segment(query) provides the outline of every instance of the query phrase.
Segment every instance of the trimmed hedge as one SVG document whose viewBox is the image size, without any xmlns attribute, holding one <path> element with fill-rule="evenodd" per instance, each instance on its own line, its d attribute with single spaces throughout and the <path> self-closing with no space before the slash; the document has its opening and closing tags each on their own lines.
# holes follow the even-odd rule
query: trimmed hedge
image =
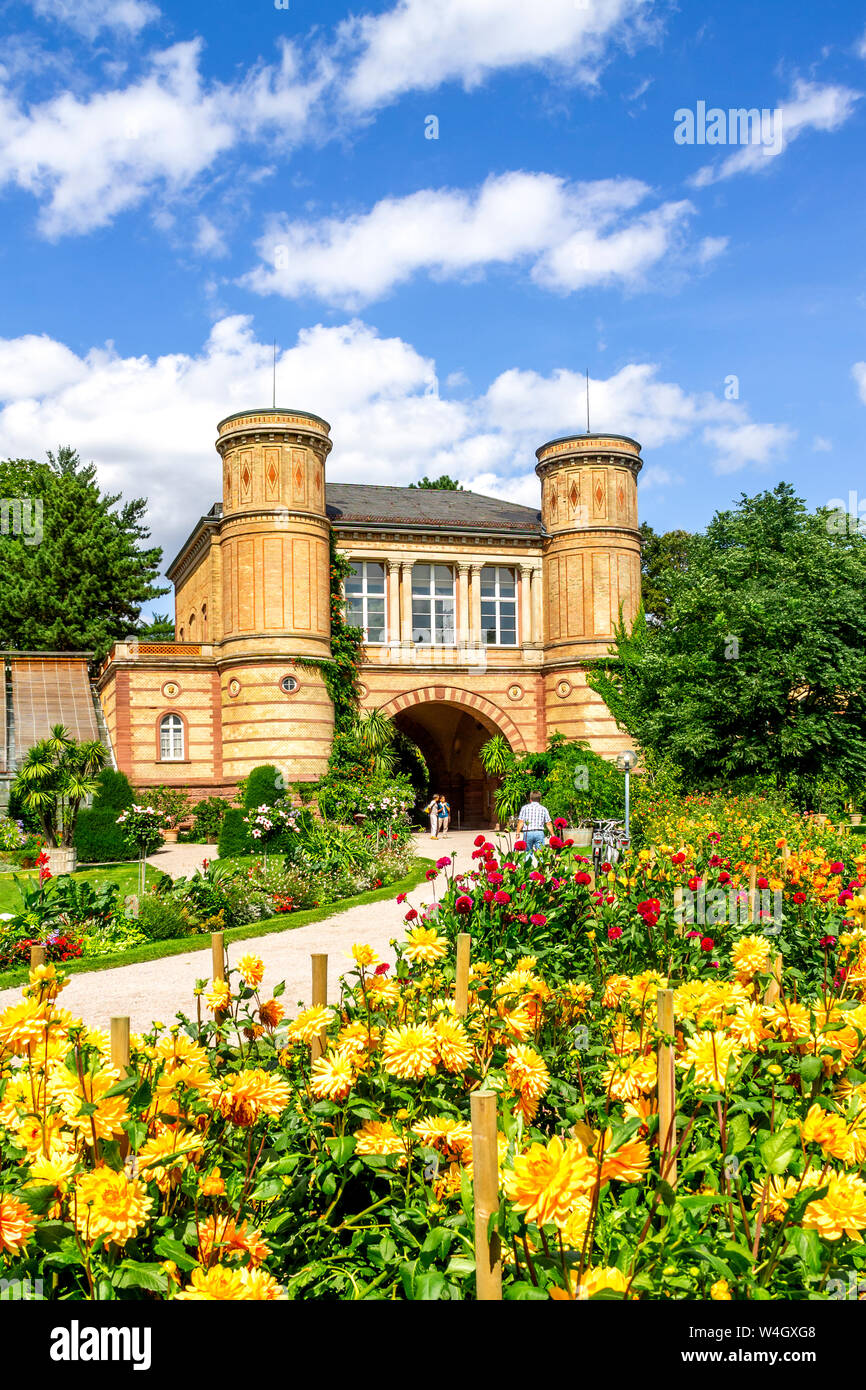
<svg viewBox="0 0 866 1390">
<path fill-rule="evenodd" d="M 80 862 L 87 863 L 130 861 L 137 858 L 136 852 L 127 845 L 121 827 L 116 823 L 119 812 L 116 808 L 95 804 L 92 808 L 81 809 L 77 820 L 74 837 L 74 845 Z"/>
<path fill-rule="evenodd" d="M 271 806 L 283 799 L 285 790 L 284 780 L 275 765 L 265 765 L 254 767 L 247 780 L 244 793 L 244 810 L 257 810 L 262 805 Z"/>
<path fill-rule="evenodd" d="M 96 778 L 99 786 L 94 798 L 94 809 L 111 809 L 115 811 L 115 816 L 135 803 L 135 791 L 126 775 L 111 768 L 104 768 Z"/>
<path fill-rule="evenodd" d="M 251 840 L 247 827 L 244 823 L 244 811 L 237 808 L 229 808 L 226 813 L 220 828 L 218 844 L 218 855 L 220 859 L 231 858 L 251 852 Z"/>
</svg>

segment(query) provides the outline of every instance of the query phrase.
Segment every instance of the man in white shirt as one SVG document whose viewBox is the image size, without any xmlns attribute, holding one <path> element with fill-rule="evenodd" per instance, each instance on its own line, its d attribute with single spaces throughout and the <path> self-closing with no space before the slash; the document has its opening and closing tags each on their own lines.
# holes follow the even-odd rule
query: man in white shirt
<svg viewBox="0 0 866 1390">
<path fill-rule="evenodd" d="M 543 844 L 545 829 L 548 835 L 554 835 L 554 829 L 549 811 L 541 802 L 541 794 L 537 791 L 531 791 L 529 801 L 519 810 L 517 829 L 518 836 L 522 834 L 527 846 L 525 857 L 534 857 L 534 851 Z"/>
</svg>

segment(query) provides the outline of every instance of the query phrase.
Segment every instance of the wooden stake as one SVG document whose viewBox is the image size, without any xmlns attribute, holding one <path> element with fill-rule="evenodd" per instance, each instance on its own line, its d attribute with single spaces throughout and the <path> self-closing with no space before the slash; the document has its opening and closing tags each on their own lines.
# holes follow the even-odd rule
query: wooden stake
<svg viewBox="0 0 866 1390">
<path fill-rule="evenodd" d="M 757 866 L 753 864 L 749 869 L 748 910 L 748 923 L 754 923 L 756 916 L 756 896 Z"/>
<path fill-rule="evenodd" d="M 472 1151 L 475 1217 L 476 1288 L 478 1301 L 502 1301 L 502 1280 L 501 1247 L 499 1235 L 495 1232 L 488 1238 L 489 1217 L 499 1209 L 498 1147 L 497 1140 L 497 1099 L 495 1093 L 475 1091 L 471 1097 Z"/>
<path fill-rule="evenodd" d="M 786 873 L 787 869 L 790 852 L 790 849 L 787 842 L 782 846 L 781 855 L 782 859 L 783 875 Z"/>
<path fill-rule="evenodd" d="M 780 997 L 782 976 L 782 956 L 779 952 L 774 959 L 773 970 L 773 978 L 770 982 L 767 988 L 764 999 L 764 1003 L 768 1005 L 776 1003 Z"/>
<path fill-rule="evenodd" d="M 673 1044 L 661 1039 L 658 1045 L 658 1075 L 660 1176 L 673 1187 L 677 1185 L 677 1164 L 674 1156 L 677 1146 L 675 1117 L 676 1113 L 676 1091 L 674 1053 Z M 674 1037 L 674 1013 L 673 990 L 660 988 L 657 993 L 657 1024 L 659 1032 L 670 1037 Z"/>
<path fill-rule="evenodd" d="M 312 1005 L 327 1006 L 327 986 L 328 958 L 327 954 L 311 954 L 312 968 Z M 313 1040 L 311 1044 L 311 1060 L 315 1061 L 327 1050 L 327 1032 L 324 1028 Z"/>
<path fill-rule="evenodd" d="M 686 928 L 685 917 L 683 910 L 683 888 L 678 884 L 673 890 L 674 916 L 677 930 L 681 935 L 685 933 Z"/>
<path fill-rule="evenodd" d="M 121 1071 L 121 1080 L 128 1074 L 130 1055 L 130 1018 L 126 1016 L 111 1017 L 110 1024 L 111 1063 Z"/>
<path fill-rule="evenodd" d="M 211 934 L 212 948 L 212 972 L 214 980 L 225 980 L 225 959 L 224 932 L 215 932 Z"/>
<path fill-rule="evenodd" d="M 30 951 L 30 967 L 31 971 L 46 964 L 46 947 L 42 945 L 33 945 Z"/>
<path fill-rule="evenodd" d="M 461 932 L 457 937 L 456 958 L 455 1009 L 457 1017 L 465 1017 L 468 1011 L 468 985 L 470 961 L 471 935 Z"/>
</svg>

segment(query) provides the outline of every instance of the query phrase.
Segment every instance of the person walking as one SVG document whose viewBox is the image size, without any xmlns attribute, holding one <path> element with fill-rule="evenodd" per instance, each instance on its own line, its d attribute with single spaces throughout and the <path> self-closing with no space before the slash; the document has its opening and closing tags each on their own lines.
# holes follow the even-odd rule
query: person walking
<svg viewBox="0 0 866 1390">
<path fill-rule="evenodd" d="M 443 795 L 439 797 L 438 822 L 438 829 L 439 837 L 446 838 L 448 829 L 450 824 L 450 805 Z"/>
<path fill-rule="evenodd" d="M 440 794 L 435 794 L 424 809 L 424 813 L 429 815 L 430 833 L 431 839 L 438 839 L 439 814 L 439 804 L 441 800 Z"/>
<path fill-rule="evenodd" d="M 522 832 L 526 843 L 525 859 L 530 857 L 535 863 L 535 850 L 543 844 L 545 829 L 548 835 L 554 835 L 554 829 L 549 811 L 541 802 L 541 792 L 532 790 L 528 802 L 523 805 L 518 813 L 517 832 L 519 836 Z"/>
</svg>

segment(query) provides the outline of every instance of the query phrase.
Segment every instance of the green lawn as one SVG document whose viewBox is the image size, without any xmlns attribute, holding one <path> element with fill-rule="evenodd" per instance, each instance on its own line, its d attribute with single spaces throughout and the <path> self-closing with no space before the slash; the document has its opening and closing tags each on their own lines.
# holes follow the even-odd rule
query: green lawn
<svg viewBox="0 0 866 1390">
<path fill-rule="evenodd" d="M 227 930 L 224 934 L 227 943 L 295 929 L 342 913 L 357 905 L 392 899 L 402 892 L 409 892 L 422 881 L 432 861 L 426 858 L 415 860 L 411 872 L 403 879 L 387 887 L 370 891 L 318 908 L 281 915 L 246 926 Z M 126 951 L 100 957 L 95 956 L 62 964 L 64 972 L 73 973 L 95 972 L 190 952 L 206 952 L 210 950 L 210 934 L 203 934 L 141 945 Z M 29 973 L 27 968 L 0 973 L 0 990 L 27 983 Z M 204 976 L 210 974 L 210 961 L 208 957 L 202 963 Z M 111 874 L 117 870 L 96 871 Z"/>
<path fill-rule="evenodd" d="M 131 863 L 107 868 L 82 869 L 71 876 L 77 880 L 86 880 L 97 886 L 107 883 L 117 883 L 120 887 L 120 898 L 138 892 L 139 874 L 138 860 Z M 14 912 L 21 909 L 21 899 L 15 880 L 16 876 L 34 883 L 38 882 L 38 870 L 17 869 L 13 872 L 0 872 L 0 912 Z M 161 871 L 147 867 L 147 885 L 151 886 L 162 877 Z"/>
</svg>

